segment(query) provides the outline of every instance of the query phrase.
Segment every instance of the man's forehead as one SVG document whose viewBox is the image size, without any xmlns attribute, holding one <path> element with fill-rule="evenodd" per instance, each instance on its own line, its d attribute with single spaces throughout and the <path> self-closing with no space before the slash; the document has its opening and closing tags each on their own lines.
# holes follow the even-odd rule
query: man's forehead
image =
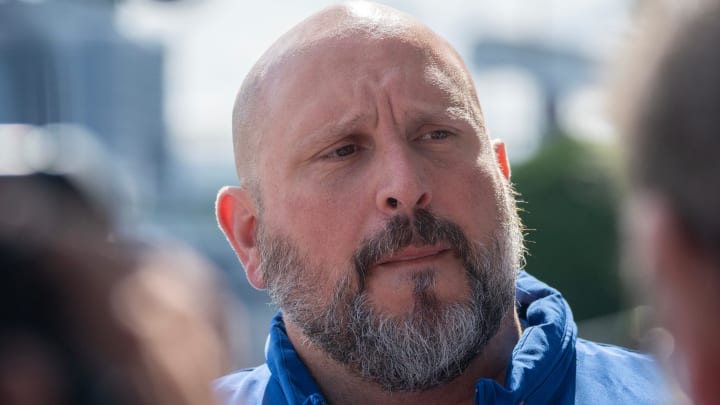
<svg viewBox="0 0 720 405">
<path fill-rule="evenodd" d="M 418 114 L 435 115 L 445 113 L 448 108 L 470 110 L 474 94 L 471 81 L 465 79 L 463 68 L 433 51 L 427 44 L 407 41 L 403 38 L 369 38 L 363 35 L 329 39 L 296 55 L 268 77 L 266 85 L 267 112 L 291 115 L 299 119 L 303 117 L 302 110 L 324 111 L 330 115 L 335 111 L 347 115 L 355 115 L 372 107 L 362 103 L 370 101 L 368 94 L 379 92 L 389 92 L 411 103 Z"/>
<path fill-rule="evenodd" d="M 447 94 L 457 104 L 475 91 L 459 55 L 438 36 L 421 33 L 417 35 L 400 34 L 377 37 L 364 31 L 354 31 L 332 36 L 328 36 L 288 52 L 276 60 L 272 67 L 268 68 L 264 76 L 263 97 L 268 102 L 276 101 L 293 89 L 302 89 L 308 92 L 308 96 L 312 96 L 314 88 L 333 86 L 332 78 L 342 76 L 344 81 L 350 82 L 365 79 L 378 80 L 378 85 L 382 85 L 381 80 L 393 80 L 398 84 L 404 84 L 409 87 L 418 86 L 428 89 L 432 87 Z"/>
<path fill-rule="evenodd" d="M 392 100 L 405 102 L 406 122 L 461 120 L 468 121 L 478 129 L 482 126 L 472 83 L 466 78 L 463 66 L 441 48 L 420 39 L 401 36 L 374 37 L 360 31 L 356 34 L 327 38 L 293 55 L 267 77 L 265 98 L 267 105 L 266 111 L 272 116 L 281 116 L 287 119 L 281 123 L 266 121 L 274 128 L 265 132 L 266 136 L 274 134 L 301 134 L 344 133 L 348 127 L 374 120 L 374 97 L 379 94 L 393 94 Z"/>
<path fill-rule="evenodd" d="M 382 73 L 389 70 L 403 70 L 418 78 L 427 79 L 433 83 L 445 82 L 449 79 L 462 75 L 462 68 L 452 56 L 424 41 L 402 37 L 373 38 L 363 33 L 349 33 L 341 37 L 326 38 L 285 57 L 276 65 L 272 75 L 268 75 L 268 82 L 274 84 L 286 83 L 300 72 L 317 71 L 328 69 L 335 71 L 342 68 L 344 73 L 351 73 L 355 70 L 370 73 L 375 66 Z"/>
</svg>

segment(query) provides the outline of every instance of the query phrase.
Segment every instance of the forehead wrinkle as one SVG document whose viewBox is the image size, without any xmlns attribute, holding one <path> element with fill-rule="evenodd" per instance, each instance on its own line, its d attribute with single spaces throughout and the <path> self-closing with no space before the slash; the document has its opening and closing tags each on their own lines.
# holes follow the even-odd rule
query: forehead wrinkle
<svg viewBox="0 0 720 405">
<path fill-rule="evenodd" d="M 353 113 L 336 121 L 331 121 L 323 125 L 316 129 L 310 131 L 299 143 L 300 149 L 312 149 L 322 147 L 344 137 L 352 134 L 358 130 L 358 129 L 367 118 L 365 114 Z"/>
</svg>

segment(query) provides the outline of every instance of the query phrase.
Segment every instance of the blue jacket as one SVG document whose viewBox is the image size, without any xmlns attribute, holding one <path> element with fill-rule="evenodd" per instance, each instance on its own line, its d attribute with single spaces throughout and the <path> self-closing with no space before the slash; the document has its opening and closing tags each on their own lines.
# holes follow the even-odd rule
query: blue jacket
<svg viewBox="0 0 720 405">
<path fill-rule="evenodd" d="M 557 291 L 522 271 L 518 279 L 516 293 L 519 313 L 524 330 L 511 356 L 504 386 L 491 379 L 479 379 L 476 385 L 475 404 L 631 404 L 635 405 L 663 403 L 665 389 L 655 362 L 648 356 L 614 346 L 591 342 L 577 338 L 577 330 L 568 304 Z M 313 405 L 326 404 L 319 388 L 298 356 L 287 335 L 282 317 L 279 312 L 272 321 L 266 352 L 267 363 L 257 368 L 238 371 L 215 381 L 215 391 L 225 404 L 272 404 Z"/>
</svg>

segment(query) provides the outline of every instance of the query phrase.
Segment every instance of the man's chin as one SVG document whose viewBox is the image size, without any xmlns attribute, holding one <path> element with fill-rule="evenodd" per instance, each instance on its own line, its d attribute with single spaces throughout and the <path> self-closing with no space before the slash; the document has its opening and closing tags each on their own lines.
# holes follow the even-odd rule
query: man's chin
<svg viewBox="0 0 720 405">
<path fill-rule="evenodd" d="M 363 293 L 369 305 L 377 314 L 390 317 L 406 318 L 421 315 L 425 316 L 438 312 L 444 307 L 451 305 L 468 305 L 471 300 L 471 282 L 465 272 L 460 273 L 456 276 L 447 274 L 446 270 L 426 269 L 426 270 L 414 272 L 411 277 L 397 281 L 393 284 L 385 283 L 378 279 L 369 279 L 366 284 Z"/>
<path fill-rule="evenodd" d="M 367 304 L 354 307 L 349 329 L 363 332 L 354 339 L 355 353 L 349 366 L 365 379 L 379 383 L 386 391 L 423 391 L 453 379 L 465 369 L 482 348 L 483 340 L 478 332 L 482 329 L 477 309 L 473 304 L 441 303 L 433 295 L 431 291 L 425 291 L 423 295 L 417 297 L 410 310 L 396 314 L 377 311 Z"/>
</svg>

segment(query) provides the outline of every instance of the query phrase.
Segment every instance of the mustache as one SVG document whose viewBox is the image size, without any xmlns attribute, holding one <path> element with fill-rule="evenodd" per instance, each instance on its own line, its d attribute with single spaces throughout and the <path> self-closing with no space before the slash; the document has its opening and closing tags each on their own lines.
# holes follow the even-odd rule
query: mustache
<svg viewBox="0 0 720 405">
<path fill-rule="evenodd" d="M 355 269 L 358 275 L 361 289 L 363 289 L 367 272 L 382 259 L 408 246 L 434 245 L 441 242 L 449 244 L 467 265 L 471 259 L 471 243 L 458 224 L 446 219 L 439 218 L 427 209 L 419 208 L 414 210 L 412 218 L 404 215 L 398 215 L 391 218 L 385 228 L 363 242 L 354 256 Z"/>
</svg>

